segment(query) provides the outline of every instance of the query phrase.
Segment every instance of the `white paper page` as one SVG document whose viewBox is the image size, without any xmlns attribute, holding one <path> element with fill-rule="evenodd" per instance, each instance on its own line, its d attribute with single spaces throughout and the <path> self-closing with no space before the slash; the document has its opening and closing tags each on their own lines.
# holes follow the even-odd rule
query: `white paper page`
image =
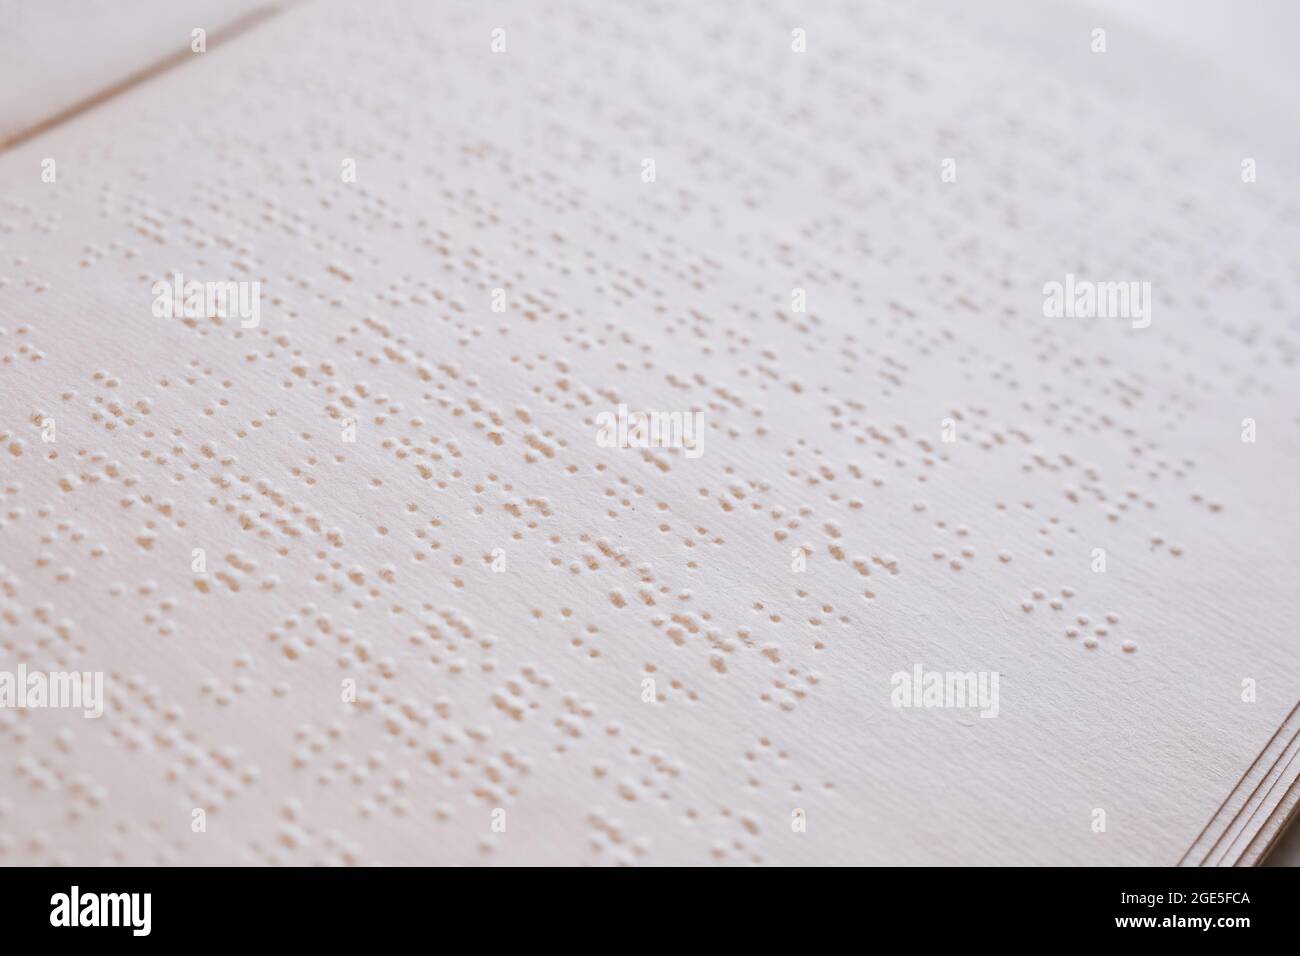
<svg viewBox="0 0 1300 956">
<path fill-rule="evenodd" d="M 0 156 L 0 601 L 0 669 L 104 672 L 105 712 L 0 708 L 0 863 L 1177 864 L 1300 698 L 1296 629 L 1300 170 L 1287 142 L 1243 141 L 1250 105 L 1200 118 L 1197 106 L 1133 81 L 1134 39 L 1111 31 L 1106 53 L 1090 53 L 1092 17 L 1061 13 L 964 20 L 902 4 L 655 6 L 307 3 Z M 628 409 L 703 416 L 699 450 L 601 446 L 598 415 Z M 258 283 L 258 314 L 157 317 L 157 287 L 179 281 Z M 897 707 L 899 678 L 918 669 L 973 674 L 998 695 L 981 706 Z M 1123 316 L 1045 316 L 1044 285 L 1139 283 Z M 1137 66 L 1167 79 L 1178 61 L 1140 58 Z"/>
</svg>

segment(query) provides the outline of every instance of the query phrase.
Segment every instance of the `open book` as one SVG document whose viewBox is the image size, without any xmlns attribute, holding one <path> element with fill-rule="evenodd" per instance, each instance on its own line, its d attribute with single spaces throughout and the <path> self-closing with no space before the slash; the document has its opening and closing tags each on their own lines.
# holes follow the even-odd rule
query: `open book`
<svg viewBox="0 0 1300 956">
<path fill-rule="evenodd" d="M 27 8 L 5 40 L 0 209 L 0 771 L 18 783 L 0 798 L 0 863 L 1256 864 L 1277 841 L 1300 801 L 1300 261 L 1300 158 L 1290 106 L 1264 103 L 1121 21 L 1082 7 L 1028 3 L 508 4 L 322 0 L 269 8 L 250 3 Z"/>
</svg>

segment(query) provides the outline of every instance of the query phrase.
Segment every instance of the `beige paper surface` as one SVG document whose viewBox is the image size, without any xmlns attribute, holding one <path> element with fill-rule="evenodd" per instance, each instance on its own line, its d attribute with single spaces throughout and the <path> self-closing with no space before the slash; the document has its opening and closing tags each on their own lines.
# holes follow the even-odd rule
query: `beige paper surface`
<svg viewBox="0 0 1300 956">
<path fill-rule="evenodd" d="M 605 7 L 383 3 L 307 3 L 0 155 L 0 669 L 103 671 L 106 711 L 0 710 L 0 863 L 1177 864 L 1300 698 L 1296 623 L 1300 195 L 1292 146 L 1253 139 L 1249 105 L 1201 118 L 1177 93 L 1140 82 L 1180 68 L 1134 34 L 1111 30 L 1106 54 L 1089 53 L 1089 17 L 1010 17 L 1027 40 L 903 5 Z M 598 416 L 618 407 L 703 415 L 701 450 L 601 447 Z M 997 709 L 895 707 L 894 677 L 921 669 L 999 675 Z M 1044 284 L 1150 282 L 1149 319 L 1044 316 Z M 258 325 L 235 316 L 157 317 L 155 282 L 259 282 Z"/>
<path fill-rule="evenodd" d="M 150 79 L 197 48 L 211 49 L 235 27 L 257 20 L 290 0 L 275 3 L 270 0 L 0 0 L 0 61 L 4 82 L 0 89 L 0 146 L 34 134 L 55 118 L 64 118 L 119 92 L 125 85 Z"/>
</svg>

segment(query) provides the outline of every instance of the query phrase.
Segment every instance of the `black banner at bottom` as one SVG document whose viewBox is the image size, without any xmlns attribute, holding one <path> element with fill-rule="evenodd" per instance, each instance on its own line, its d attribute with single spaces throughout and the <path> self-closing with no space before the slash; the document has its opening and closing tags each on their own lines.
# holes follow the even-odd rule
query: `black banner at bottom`
<svg viewBox="0 0 1300 956">
<path fill-rule="evenodd" d="M 74 934 L 78 943 L 157 941 L 213 943 L 286 940 L 295 943 L 366 944 L 394 933 L 478 927 L 507 928 L 552 944 L 590 939 L 589 928 L 617 921 L 628 929 L 669 931 L 703 923 L 711 912 L 730 943 L 738 936 L 765 938 L 778 923 L 792 930 L 811 926 L 888 937 L 902 927 L 921 928 L 926 942 L 1037 939 L 1047 932 L 1065 940 L 1130 937 L 1147 943 L 1198 938 L 1223 944 L 1291 935 L 1300 898 L 1298 871 L 1287 869 L 925 869 L 825 870 L 817 873 L 685 872 L 593 876 L 590 871 L 548 872 L 543 883 L 536 871 L 412 869 L 231 869 L 9 869 L 1 872 L 0 919 L 8 942 L 51 941 Z"/>
</svg>

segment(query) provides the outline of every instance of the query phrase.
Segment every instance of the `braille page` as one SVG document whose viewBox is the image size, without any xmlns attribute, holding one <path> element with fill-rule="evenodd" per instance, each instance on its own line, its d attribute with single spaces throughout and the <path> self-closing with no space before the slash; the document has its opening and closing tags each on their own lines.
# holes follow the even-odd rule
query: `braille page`
<svg viewBox="0 0 1300 956">
<path fill-rule="evenodd" d="M 1265 754 L 1300 698 L 1297 648 L 1300 169 L 1285 123 L 1146 83 L 1148 73 L 1214 83 L 1117 22 L 1097 34 L 1093 16 L 1007 3 L 961 18 L 907 4 L 371 3 L 300 4 L 0 155 L 0 672 L 49 675 L 47 703 L 0 709 L 0 862 L 8 864 L 1169 864 L 1182 861 Z M 1241 859 L 1287 803 L 1294 761 L 1219 849 Z"/>
</svg>

